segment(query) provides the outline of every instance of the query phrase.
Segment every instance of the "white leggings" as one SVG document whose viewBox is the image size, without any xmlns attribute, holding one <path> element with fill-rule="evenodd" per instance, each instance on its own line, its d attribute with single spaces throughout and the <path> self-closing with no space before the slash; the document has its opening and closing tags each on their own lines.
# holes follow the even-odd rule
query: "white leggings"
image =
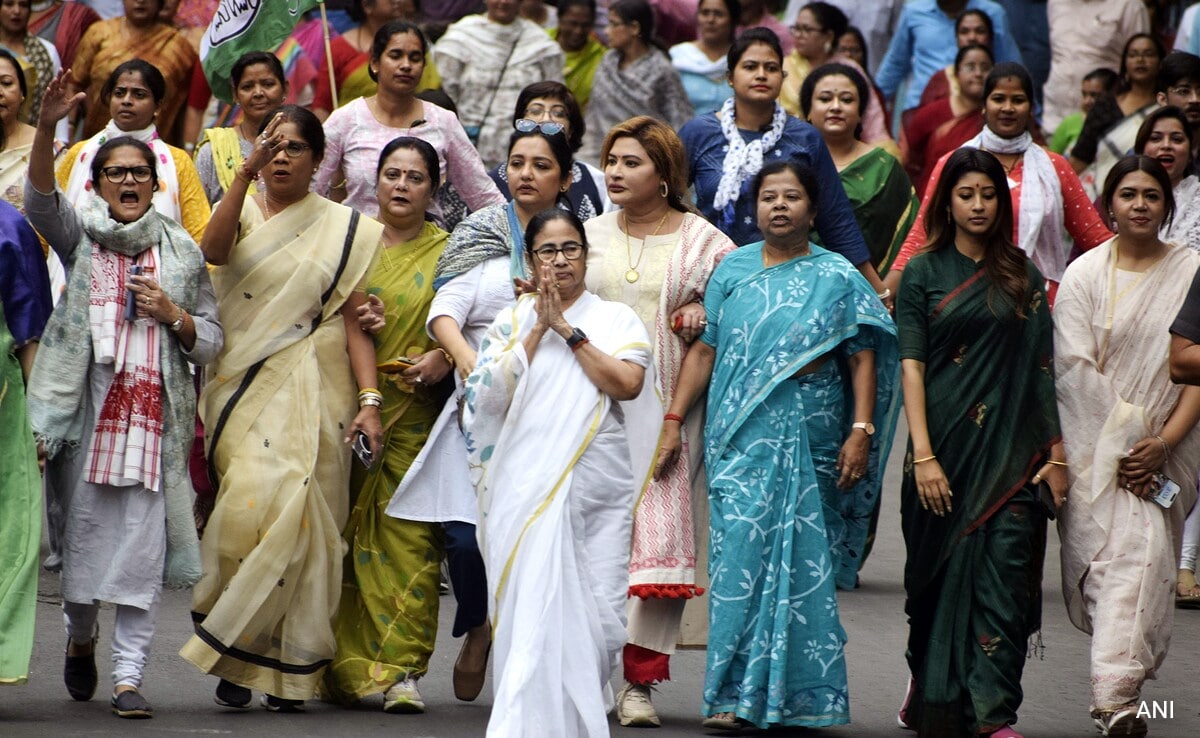
<svg viewBox="0 0 1200 738">
<path fill-rule="evenodd" d="M 159 598 L 157 593 L 148 610 L 121 604 L 115 605 L 115 625 L 112 640 L 113 686 L 126 685 L 140 688 L 152 641 Z M 69 638 L 77 644 L 87 644 L 97 634 L 97 621 L 100 609 L 98 603 L 87 604 L 63 601 L 64 624 Z"/>
<path fill-rule="evenodd" d="M 1179 568 L 1196 572 L 1196 567 L 1198 550 L 1200 550 L 1200 503 L 1196 503 L 1186 519 L 1183 534 Z"/>
</svg>

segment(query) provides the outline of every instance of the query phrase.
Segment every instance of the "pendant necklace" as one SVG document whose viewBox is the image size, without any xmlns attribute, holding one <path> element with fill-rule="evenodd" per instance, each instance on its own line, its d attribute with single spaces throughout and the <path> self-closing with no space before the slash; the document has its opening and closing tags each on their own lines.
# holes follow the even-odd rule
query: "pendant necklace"
<svg viewBox="0 0 1200 738">
<path fill-rule="evenodd" d="M 632 284 L 637 282 L 640 277 L 638 269 L 646 247 L 646 242 L 649 238 L 658 236 L 661 229 L 665 223 L 672 210 L 668 207 L 662 218 L 661 218 L 652 234 L 642 239 L 642 242 L 636 262 L 633 260 L 630 240 L 627 214 L 622 213 L 627 251 L 627 261 L 629 268 L 625 274 L 625 279 Z"/>
</svg>

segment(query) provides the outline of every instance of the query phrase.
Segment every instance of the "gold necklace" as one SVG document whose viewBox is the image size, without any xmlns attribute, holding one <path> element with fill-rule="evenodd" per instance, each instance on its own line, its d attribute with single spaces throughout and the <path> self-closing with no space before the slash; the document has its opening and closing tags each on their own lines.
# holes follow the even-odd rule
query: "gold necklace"
<svg viewBox="0 0 1200 738">
<path fill-rule="evenodd" d="M 646 245 L 646 241 L 650 238 L 658 236 L 661 229 L 665 223 L 671 212 L 669 206 L 663 216 L 658 223 L 653 233 L 649 236 L 643 238 L 636 263 L 633 259 L 629 233 L 628 219 L 626 212 L 622 211 L 625 237 L 627 249 L 627 261 L 629 268 L 625 275 L 627 282 L 631 283 L 636 283 L 640 277 L 638 267 L 643 257 Z"/>
</svg>

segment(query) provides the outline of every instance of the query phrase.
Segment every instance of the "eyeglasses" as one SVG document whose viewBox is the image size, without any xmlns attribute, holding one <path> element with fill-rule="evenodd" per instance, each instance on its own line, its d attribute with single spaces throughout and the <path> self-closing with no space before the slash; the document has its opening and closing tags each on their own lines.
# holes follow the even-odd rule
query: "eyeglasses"
<svg viewBox="0 0 1200 738">
<path fill-rule="evenodd" d="M 558 247 L 548 245 L 534 249 L 532 252 L 541 263 L 552 263 L 555 259 L 557 253 L 561 252 L 566 260 L 571 261 L 578 260 L 583 254 L 585 249 L 582 244 L 575 242 L 567 242 Z"/>
<path fill-rule="evenodd" d="M 278 149 L 284 151 L 287 156 L 293 159 L 299 157 L 312 148 L 309 144 L 297 141 L 289 141 Z"/>
<path fill-rule="evenodd" d="M 826 29 L 817 27 L 802 25 L 795 25 L 790 28 L 792 33 L 798 35 L 805 35 L 817 33 L 823 33 Z"/>
<path fill-rule="evenodd" d="M 142 165 L 130 167 L 118 166 L 104 167 L 100 171 L 109 182 L 115 184 L 120 184 L 124 182 L 127 175 L 132 175 L 133 179 L 135 183 L 145 183 L 150 181 L 153 175 L 153 171 L 150 166 Z"/>
<path fill-rule="evenodd" d="M 528 106 L 525 111 L 525 115 L 539 118 L 546 116 L 563 121 L 567 120 L 569 116 L 565 106 L 559 105 L 555 105 L 548 108 L 540 104 Z M 524 118 L 528 120 L 533 118 Z"/>
<path fill-rule="evenodd" d="M 1200 98 L 1200 86 L 1194 86 L 1183 85 L 1169 88 L 1168 92 L 1173 96 L 1184 98 L 1191 98 L 1193 97 Z"/>
<path fill-rule="evenodd" d="M 985 74 L 989 73 L 993 67 L 990 63 L 981 63 L 969 62 L 961 65 L 961 70 L 968 72 L 981 72 Z"/>
<path fill-rule="evenodd" d="M 550 121 L 546 121 L 540 122 L 525 118 L 522 118 L 515 121 L 514 126 L 517 131 L 524 133 L 539 131 L 546 135 L 555 135 L 563 133 L 564 129 L 563 124 Z"/>
</svg>

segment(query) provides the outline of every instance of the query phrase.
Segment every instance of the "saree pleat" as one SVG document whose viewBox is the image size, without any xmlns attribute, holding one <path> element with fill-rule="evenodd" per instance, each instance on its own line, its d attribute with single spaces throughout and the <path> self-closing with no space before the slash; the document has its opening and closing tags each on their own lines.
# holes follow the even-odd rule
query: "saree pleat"
<svg viewBox="0 0 1200 738">
<path fill-rule="evenodd" d="M 356 464 L 350 479 L 354 505 L 343 535 L 350 549 L 344 563 L 341 598 L 334 624 L 337 650 L 325 683 L 334 698 L 349 701 L 384 691 L 406 676 L 419 677 L 426 673 L 438 629 L 440 566 L 445 545 L 442 523 L 392 518 L 385 513 L 396 489 L 427 439 L 443 405 L 431 388 L 409 386 L 396 374 L 381 375 L 379 387 L 384 397 L 381 418 L 385 428 L 382 458 L 368 470 Z M 420 356 L 436 345 L 423 328 L 434 295 L 432 284 L 434 268 L 449 235 L 429 222 L 415 240 L 383 249 L 368 279 L 367 291 L 381 299 L 387 325 L 375 339 L 377 361 L 384 362 L 400 356 Z"/>
<path fill-rule="evenodd" d="M 354 380 L 349 365 L 341 306 L 362 281 L 377 252 L 382 226 L 312 194 L 264 223 L 255 203 L 247 201 L 242 214 L 242 235 L 227 264 L 212 272 L 226 331 L 225 349 L 211 367 L 202 402 L 211 475 L 219 484 L 216 504 L 202 541 L 203 577 L 192 594 L 196 634 L 182 648 L 181 655 L 203 670 L 233 682 L 286 699 L 310 699 L 335 649 L 331 621 L 339 599 L 343 545 L 340 533 L 347 516 L 350 454 L 341 437 L 356 412 Z"/>
<path fill-rule="evenodd" d="M 1028 290 L 1022 305 L 1025 318 L 1018 317 L 1014 302 L 993 285 L 981 267 L 951 247 L 916 257 L 907 267 L 897 304 L 902 357 L 925 363 L 926 412 L 931 445 L 953 492 L 953 510 L 943 518 L 923 509 L 917 493 L 910 437 L 901 492 L 902 524 L 907 550 L 905 582 L 910 629 L 907 658 L 916 685 L 907 718 L 921 736 L 970 735 L 1014 722 L 1021 701 L 1020 680 L 1028 637 L 1040 627 L 1040 584 L 1045 541 L 1045 517 L 1029 512 L 1033 496 L 1026 484 L 1059 435 L 1052 360 L 1052 330 L 1040 273 L 1027 261 Z"/>
</svg>

